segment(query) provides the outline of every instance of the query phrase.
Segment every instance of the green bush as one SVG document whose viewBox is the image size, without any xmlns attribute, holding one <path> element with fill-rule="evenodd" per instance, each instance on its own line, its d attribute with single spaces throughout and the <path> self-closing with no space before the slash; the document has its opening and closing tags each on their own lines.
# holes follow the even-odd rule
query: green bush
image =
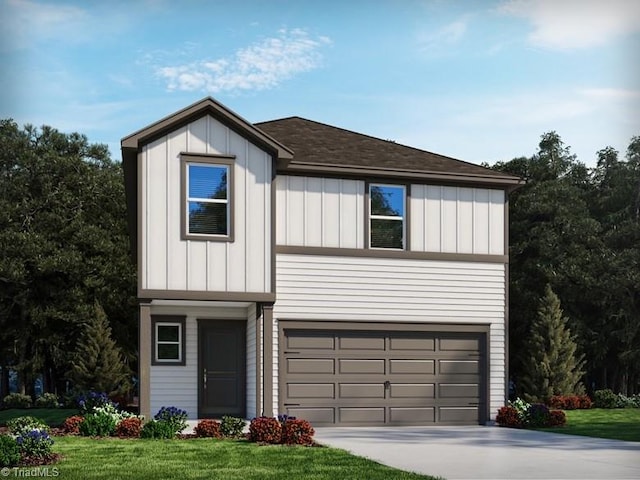
<svg viewBox="0 0 640 480">
<path fill-rule="evenodd" d="M 11 434 L 18 436 L 33 430 L 47 430 L 47 425 L 43 420 L 30 416 L 20 416 L 7 421 L 7 426 Z"/>
<path fill-rule="evenodd" d="M 50 456 L 52 452 L 52 446 L 54 442 L 46 430 L 32 430 L 17 437 L 16 438 L 16 443 L 18 444 L 22 457 L 31 457 L 44 458 Z"/>
<path fill-rule="evenodd" d="M 176 433 L 173 426 L 169 423 L 165 421 L 151 420 L 143 426 L 140 434 L 141 438 L 150 439 L 171 439 L 175 437 Z"/>
<path fill-rule="evenodd" d="M 3 402 L 4 406 L 8 408 L 14 408 L 19 409 L 30 408 L 32 405 L 32 398 L 28 395 L 17 393 L 12 393 L 4 397 Z"/>
<path fill-rule="evenodd" d="M 611 389 L 605 389 L 601 390 L 596 390 L 594 393 L 594 406 L 597 408 L 602 408 L 609 409 L 616 408 L 618 397 Z"/>
<path fill-rule="evenodd" d="M 79 433 L 84 436 L 110 436 L 114 434 L 117 422 L 111 415 L 103 414 L 89 414 L 85 416 L 83 421 L 79 425 Z"/>
<path fill-rule="evenodd" d="M 221 432 L 224 437 L 236 438 L 241 436 L 245 427 L 246 423 L 244 419 L 236 417 L 228 416 L 223 416 L 221 420 L 220 429 Z"/>
<path fill-rule="evenodd" d="M 15 439 L 8 435 L 0 435 L 0 467 L 12 467 L 17 465 L 20 460 L 20 450 L 18 445 Z"/>
<path fill-rule="evenodd" d="M 35 406 L 39 408 L 59 408 L 59 403 L 57 395 L 53 393 L 44 393 L 37 397 L 35 402 Z"/>
<path fill-rule="evenodd" d="M 154 420 L 164 422 L 170 426 L 173 431 L 174 435 L 179 433 L 186 428 L 187 424 L 186 421 L 188 416 L 186 411 L 173 406 L 169 407 L 165 407 L 163 406 L 154 417 Z"/>
<path fill-rule="evenodd" d="M 629 396 L 619 393 L 616 399 L 616 408 L 640 408 L 640 395 L 638 394 Z"/>
</svg>

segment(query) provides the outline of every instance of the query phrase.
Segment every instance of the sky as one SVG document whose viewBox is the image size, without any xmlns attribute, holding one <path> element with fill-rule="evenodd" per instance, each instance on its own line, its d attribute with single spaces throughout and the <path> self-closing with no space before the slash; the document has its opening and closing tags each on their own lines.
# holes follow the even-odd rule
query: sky
<svg viewBox="0 0 640 480">
<path fill-rule="evenodd" d="M 640 1 L 636 0 L 230 0 L 108 0 L 0 0 L 0 118 L 12 118 L 19 124 L 48 125 L 64 132 L 84 133 L 91 142 L 108 144 L 113 159 L 120 160 L 120 139 L 209 95 L 251 122 L 298 116 L 479 164 L 535 155 L 542 133 L 555 130 L 579 160 L 593 168 L 599 150 L 611 145 L 623 156 L 632 137 L 640 133 Z"/>
</svg>

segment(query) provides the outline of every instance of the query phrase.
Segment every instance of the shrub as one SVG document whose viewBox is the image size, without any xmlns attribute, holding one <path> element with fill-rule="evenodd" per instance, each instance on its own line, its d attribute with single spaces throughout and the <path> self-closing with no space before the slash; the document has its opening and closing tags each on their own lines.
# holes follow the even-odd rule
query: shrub
<svg viewBox="0 0 640 480">
<path fill-rule="evenodd" d="M 15 408 L 19 409 L 30 408 L 32 405 L 32 398 L 28 395 L 17 393 L 12 393 L 4 397 L 3 402 L 5 407 L 10 408 Z"/>
<path fill-rule="evenodd" d="M 97 392 L 92 390 L 78 396 L 76 400 L 78 406 L 82 413 L 94 413 L 95 408 L 100 407 L 104 407 L 108 405 L 115 406 L 110 400 L 108 396 L 105 392 Z"/>
<path fill-rule="evenodd" d="M 616 408 L 640 408 L 640 395 L 636 394 L 637 395 L 627 396 L 619 392 L 616 399 Z"/>
<path fill-rule="evenodd" d="M 505 406 L 500 408 L 496 417 L 496 422 L 500 425 L 506 427 L 518 428 L 522 426 L 522 422 L 516 408 L 512 406 Z"/>
<path fill-rule="evenodd" d="M 42 458 L 51 455 L 52 446 L 54 442 L 46 430 L 32 430 L 16 437 L 16 442 L 23 457 L 35 457 Z"/>
<path fill-rule="evenodd" d="M 591 399 L 586 395 L 571 395 L 567 396 L 559 395 L 555 395 L 550 398 L 548 405 L 552 408 L 567 410 L 582 409 L 586 409 L 591 408 L 592 404 Z"/>
<path fill-rule="evenodd" d="M 141 438 L 152 439 L 170 439 L 175 437 L 176 433 L 172 425 L 164 421 L 150 420 L 149 422 L 145 423 L 142 429 L 140 434 Z"/>
<path fill-rule="evenodd" d="M 241 418 L 229 416 L 223 416 L 220 426 L 220 431 L 223 436 L 233 438 L 240 437 L 242 434 L 246 424 L 245 420 Z"/>
<path fill-rule="evenodd" d="M 259 417 L 252 420 L 249 426 L 249 440 L 253 442 L 277 444 L 280 443 L 282 434 L 282 427 L 280 422 L 276 418 L 268 417 Z"/>
<path fill-rule="evenodd" d="M 17 465 L 20 460 L 20 449 L 15 439 L 8 435 L 0 435 L 0 467 L 12 467 Z"/>
<path fill-rule="evenodd" d="M 44 421 L 34 417 L 30 416 L 21 416 L 7 421 L 7 426 L 11 434 L 18 436 L 33 430 L 44 430 L 46 431 L 48 427 Z"/>
<path fill-rule="evenodd" d="M 282 435 L 281 442 L 285 444 L 294 445 L 313 445 L 313 436 L 315 432 L 311 425 L 307 420 L 299 419 L 287 419 L 282 426 Z"/>
<path fill-rule="evenodd" d="M 35 406 L 41 408 L 59 408 L 59 403 L 57 395 L 53 393 L 44 393 L 37 397 L 35 402 Z"/>
<path fill-rule="evenodd" d="M 83 421 L 79 425 L 79 431 L 82 436 L 111 436 L 115 431 L 117 422 L 111 415 L 103 414 L 96 414 L 92 413 L 85 416 Z"/>
<path fill-rule="evenodd" d="M 601 390 L 596 390 L 594 393 L 594 407 L 599 408 L 611 409 L 616 407 L 617 400 L 617 396 L 612 390 L 608 389 Z"/>
<path fill-rule="evenodd" d="M 186 428 L 187 412 L 176 407 L 165 407 L 163 406 L 154 417 L 155 420 L 164 422 L 172 428 L 174 435 L 180 432 Z"/>
<path fill-rule="evenodd" d="M 526 419 L 527 414 L 530 404 L 521 398 L 518 398 L 514 401 L 509 403 L 508 405 L 514 408 L 517 412 L 519 418 L 523 424 Z"/>
<path fill-rule="evenodd" d="M 566 423 L 566 415 L 564 411 L 560 410 L 553 410 L 549 412 L 548 427 L 555 427 L 564 426 Z"/>
<path fill-rule="evenodd" d="M 142 420 L 137 417 L 129 417 L 121 420 L 117 425 L 115 430 L 115 434 L 119 437 L 126 438 L 136 438 L 140 436 L 142 427 Z"/>
<path fill-rule="evenodd" d="M 220 438 L 222 437 L 221 428 L 221 424 L 214 420 L 210 419 L 206 419 L 199 422 L 194 429 L 194 432 L 197 437 L 203 437 Z"/>
<path fill-rule="evenodd" d="M 536 403 L 529 406 L 527 413 L 527 418 L 526 425 L 536 428 L 539 427 L 544 427 L 548 425 L 550 420 L 550 413 L 549 408 L 545 405 L 540 403 Z"/>
<path fill-rule="evenodd" d="M 84 418 L 83 416 L 76 415 L 66 418 L 62 427 L 64 432 L 70 434 L 79 434 L 79 425 L 83 422 Z"/>
</svg>

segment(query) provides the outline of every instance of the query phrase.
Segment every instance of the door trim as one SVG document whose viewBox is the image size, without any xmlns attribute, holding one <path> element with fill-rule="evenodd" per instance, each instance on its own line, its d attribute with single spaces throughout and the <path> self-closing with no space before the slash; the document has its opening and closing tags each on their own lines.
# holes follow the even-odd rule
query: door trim
<svg viewBox="0 0 640 480">
<path fill-rule="evenodd" d="M 247 319 L 229 320 L 201 319 L 197 319 L 197 333 L 198 361 L 197 366 L 198 369 L 197 402 L 198 419 L 207 418 L 202 412 L 203 390 L 203 351 L 201 347 L 202 337 L 202 330 L 207 327 L 231 325 L 234 327 L 242 326 L 243 333 L 242 352 L 242 370 L 238 376 L 241 381 L 241 397 L 242 413 L 238 415 L 242 418 L 246 418 L 247 414 L 246 410 L 247 406 L 247 354 L 246 349 L 247 323 Z"/>
</svg>

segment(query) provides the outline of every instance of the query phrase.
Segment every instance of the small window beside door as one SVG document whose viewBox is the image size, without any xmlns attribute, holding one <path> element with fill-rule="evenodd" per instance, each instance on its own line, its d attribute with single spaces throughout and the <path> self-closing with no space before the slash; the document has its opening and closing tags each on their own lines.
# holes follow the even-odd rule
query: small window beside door
<svg viewBox="0 0 640 480">
<path fill-rule="evenodd" d="M 185 318 L 176 316 L 152 316 L 152 346 L 153 350 L 152 357 L 152 365 L 185 365 Z"/>
</svg>

